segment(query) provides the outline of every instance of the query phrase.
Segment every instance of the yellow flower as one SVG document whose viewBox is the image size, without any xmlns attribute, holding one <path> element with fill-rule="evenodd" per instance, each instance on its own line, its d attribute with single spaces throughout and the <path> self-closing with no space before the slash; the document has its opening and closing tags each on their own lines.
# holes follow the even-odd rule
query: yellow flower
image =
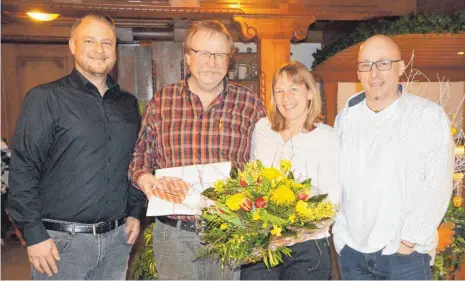
<svg viewBox="0 0 465 281">
<path fill-rule="evenodd" d="M 289 171 L 291 167 L 291 162 L 287 160 L 281 160 L 280 163 L 280 169 L 283 174 L 287 174 Z"/>
<path fill-rule="evenodd" d="M 281 236 L 282 228 L 276 225 L 273 225 L 273 228 L 270 233 L 273 235 L 278 237 Z"/>
<path fill-rule="evenodd" d="M 301 200 L 299 200 L 296 205 L 295 209 L 298 214 L 300 215 L 304 215 L 308 213 L 308 203 Z"/>
<path fill-rule="evenodd" d="M 262 172 L 263 177 L 269 180 L 277 179 L 282 176 L 280 171 L 274 168 L 264 168 Z"/>
<path fill-rule="evenodd" d="M 309 207 L 308 203 L 301 200 L 299 200 L 295 208 L 297 215 L 298 215 L 312 221 L 315 221 L 332 217 L 333 216 L 335 211 L 331 202 L 324 202 L 320 203 L 313 207 Z"/>
<path fill-rule="evenodd" d="M 275 202 L 278 205 L 283 205 L 293 203 L 295 200 L 295 195 L 294 193 L 288 186 L 284 185 L 280 185 L 278 188 L 273 191 L 272 190 L 271 200 Z"/>
<path fill-rule="evenodd" d="M 246 195 L 242 193 L 238 193 L 233 195 L 226 200 L 226 204 L 228 207 L 230 209 L 234 211 L 239 210 L 241 204 L 246 197 Z"/>
<path fill-rule="evenodd" d="M 221 224 L 220 229 L 222 230 L 226 230 L 228 227 L 226 223 L 222 223 L 224 224 Z"/>
<path fill-rule="evenodd" d="M 293 214 L 289 216 L 289 221 L 292 223 L 294 223 L 296 219 L 296 215 L 294 214 Z"/>
<path fill-rule="evenodd" d="M 219 180 L 215 182 L 214 185 L 214 190 L 217 192 L 223 192 L 224 190 L 224 188 L 225 184 L 223 180 Z"/>
<path fill-rule="evenodd" d="M 256 221 L 260 219 L 261 218 L 259 212 L 257 211 L 253 213 L 252 220 Z"/>
<path fill-rule="evenodd" d="M 262 225 L 262 229 L 263 227 L 264 229 L 268 227 L 268 225 L 265 221 Z"/>
<path fill-rule="evenodd" d="M 277 182 L 274 178 L 272 181 L 271 179 L 271 184 L 272 188 L 275 188 L 277 186 Z"/>
</svg>

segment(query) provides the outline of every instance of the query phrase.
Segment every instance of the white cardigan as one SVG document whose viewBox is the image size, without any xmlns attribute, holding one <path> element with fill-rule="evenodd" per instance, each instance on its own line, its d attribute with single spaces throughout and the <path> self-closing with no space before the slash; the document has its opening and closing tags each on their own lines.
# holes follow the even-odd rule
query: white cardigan
<svg viewBox="0 0 465 281">
<path fill-rule="evenodd" d="M 338 171 L 339 163 L 339 141 L 335 130 L 331 127 L 321 123 L 311 132 L 298 134 L 288 141 L 284 142 L 280 134 L 272 130 L 270 122 L 267 118 L 262 118 L 256 124 L 252 138 L 251 160 L 259 160 L 267 167 L 275 167 L 279 169 L 280 159 L 290 160 L 292 164 L 292 170 L 297 181 L 302 181 L 308 178 L 312 178 L 312 183 L 311 196 L 318 194 L 328 194 L 328 200 L 332 201 L 334 204 L 338 204 L 341 191 L 340 190 Z M 328 228 L 323 233 L 313 236 L 318 239 L 329 236 Z"/>
<path fill-rule="evenodd" d="M 387 255 L 395 253 L 399 249 L 401 239 L 411 242 L 416 243 L 415 249 L 419 252 L 426 253 L 436 248 L 437 243 L 436 230 L 446 211 L 451 198 L 454 161 L 454 147 L 450 130 L 449 119 L 440 106 L 423 98 L 403 92 L 398 101 L 397 108 L 392 125 L 391 141 L 387 144 L 393 153 L 389 157 L 395 165 L 389 168 L 389 174 L 395 177 L 390 183 L 395 182 L 396 186 L 378 181 L 370 182 L 371 188 L 379 188 L 378 198 L 372 198 L 349 199 L 354 197 L 350 195 L 359 187 L 349 183 L 361 181 L 355 175 L 347 172 L 351 161 L 348 157 L 348 144 L 353 126 L 354 118 L 351 119 L 351 111 L 366 98 L 363 92 L 351 98 L 344 109 L 337 115 L 336 126 L 341 146 L 340 171 L 342 190 L 340 209 L 333 228 L 334 241 L 337 253 L 347 244 L 352 248 L 367 252 L 371 252 L 383 249 L 383 254 Z M 377 222 L 369 233 L 356 225 L 364 222 L 359 217 L 376 216 Z M 358 204 L 367 200 L 374 200 L 386 210 L 361 208 Z M 384 193 L 390 196 L 380 196 Z M 362 241 L 365 237 L 371 238 L 366 240 Z"/>
</svg>

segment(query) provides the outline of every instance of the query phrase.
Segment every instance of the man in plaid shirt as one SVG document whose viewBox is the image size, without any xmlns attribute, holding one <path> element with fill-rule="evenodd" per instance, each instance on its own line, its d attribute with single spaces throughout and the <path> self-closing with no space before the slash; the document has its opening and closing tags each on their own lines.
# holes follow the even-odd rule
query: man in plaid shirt
<svg viewBox="0 0 465 281">
<path fill-rule="evenodd" d="M 129 176 L 134 186 L 144 192 L 149 200 L 152 195 L 152 188 L 162 189 L 166 186 L 152 174 L 156 169 L 230 161 L 235 167 L 249 160 L 252 133 L 256 122 L 266 115 L 263 105 L 257 96 L 248 89 L 232 83 L 226 77 L 229 60 L 234 48 L 233 39 L 223 24 L 217 21 L 202 21 L 195 24 L 189 33 L 184 43 L 184 52 L 190 72 L 185 79 L 161 89 L 154 95 L 147 108 L 129 171 Z M 200 238 L 196 232 L 197 227 L 195 216 L 174 216 L 158 217 L 154 229 L 154 251 L 157 262 L 157 269 L 160 279 L 232 279 L 232 272 L 227 266 L 223 269 L 217 261 L 197 257 L 201 248 Z"/>
</svg>

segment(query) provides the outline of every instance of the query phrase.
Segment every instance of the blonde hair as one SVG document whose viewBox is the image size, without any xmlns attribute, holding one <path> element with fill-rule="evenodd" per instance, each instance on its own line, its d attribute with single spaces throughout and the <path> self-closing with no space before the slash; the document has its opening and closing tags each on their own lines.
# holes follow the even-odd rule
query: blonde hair
<svg viewBox="0 0 465 281">
<path fill-rule="evenodd" d="M 287 128 L 287 123 L 285 117 L 280 112 L 277 106 L 274 95 L 277 82 L 280 77 L 287 74 L 287 77 L 292 83 L 300 85 L 304 84 L 307 90 L 311 91 L 313 95 L 309 102 L 307 115 L 303 127 L 307 131 L 312 131 L 315 127 L 315 123 L 323 121 L 322 110 L 322 102 L 318 88 L 313 75 L 306 66 L 299 62 L 293 61 L 281 66 L 274 74 L 272 82 L 272 103 L 271 114 L 268 116 L 273 130 L 279 132 Z"/>
<path fill-rule="evenodd" d="M 192 40 L 195 34 L 200 30 L 206 30 L 212 33 L 214 32 L 222 34 L 226 37 L 228 41 L 229 53 L 232 54 L 234 47 L 234 42 L 232 37 L 228 30 L 226 29 L 225 25 L 220 22 L 216 20 L 206 20 L 194 22 L 192 27 L 189 32 L 184 42 L 184 53 L 186 54 L 190 51 L 191 45 Z"/>
</svg>

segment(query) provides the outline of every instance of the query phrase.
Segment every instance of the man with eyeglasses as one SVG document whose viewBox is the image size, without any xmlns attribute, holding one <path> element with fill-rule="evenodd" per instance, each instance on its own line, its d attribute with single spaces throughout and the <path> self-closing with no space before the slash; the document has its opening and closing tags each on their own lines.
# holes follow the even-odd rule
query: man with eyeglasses
<svg viewBox="0 0 465 281">
<path fill-rule="evenodd" d="M 341 143 L 340 177 L 343 191 L 340 203 L 340 209 L 333 230 L 333 237 L 338 257 L 342 279 L 363 279 L 367 280 L 386 279 L 402 280 L 409 279 L 423 280 L 432 278 L 430 264 L 431 258 L 428 253 L 435 250 L 437 244 L 436 237 L 436 230 L 442 219 L 448 206 L 452 190 L 453 168 L 453 146 L 448 118 L 440 106 L 423 98 L 407 93 L 399 82 L 400 76 L 404 73 L 405 65 L 398 47 L 391 38 L 381 35 L 376 35 L 363 42 L 358 54 L 357 71 L 358 77 L 365 90 L 350 98 L 345 107 L 337 116 L 336 127 Z"/>
<path fill-rule="evenodd" d="M 228 68 L 229 59 L 234 47 L 232 38 L 224 25 L 217 21 L 202 21 L 196 23 L 190 31 L 184 43 L 184 50 L 186 61 L 189 67 L 189 74 L 182 80 L 157 91 L 147 108 L 129 171 L 129 175 L 135 187 L 143 191 L 149 200 L 152 195 L 152 187 L 163 189 L 163 184 L 151 173 L 156 169 L 230 161 L 235 167 L 249 160 L 252 133 L 256 122 L 266 115 L 260 99 L 248 89 L 231 83 L 225 78 Z M 154 230 L 154 253 L 157 264 L 157 270 L 160 279 L 233 279 L 232 272 L 226 265 L 223 269 L 217 261 L 199 257 L 201 247 L 200 238 L 197 232 L 199 226 L 195 216 L 182 216 L 172 215 L 164 217 L 157 217 Z"/>
</svg>

